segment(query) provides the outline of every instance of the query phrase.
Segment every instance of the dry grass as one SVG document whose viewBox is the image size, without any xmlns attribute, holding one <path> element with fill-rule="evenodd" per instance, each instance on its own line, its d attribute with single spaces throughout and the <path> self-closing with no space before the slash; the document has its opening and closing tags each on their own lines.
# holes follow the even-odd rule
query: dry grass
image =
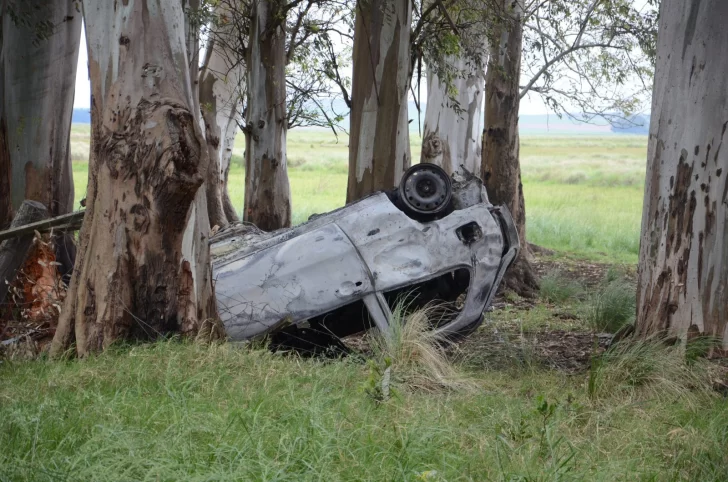
<svg viewBox="0 0 728 482">
<path fill-rule="evenodd" d="M 407 301 L 402 300 L 395 305 L 389 333 L 378 333 L 373 337 L 372 348 L 375 358 L 386 361 L 391 364 L 395 379 L 411 389 L 421 390 L 433 392 L 443 390 L 467 390 L 475 388 L 475 383 L 464 375 L 453 362 L 453 358 L 448 355 L 448 351 L 456 348 L 452 343 L 434 333 L 431 328 L 444 309 L 434 304 L 411 312 Z"/>
</svg>

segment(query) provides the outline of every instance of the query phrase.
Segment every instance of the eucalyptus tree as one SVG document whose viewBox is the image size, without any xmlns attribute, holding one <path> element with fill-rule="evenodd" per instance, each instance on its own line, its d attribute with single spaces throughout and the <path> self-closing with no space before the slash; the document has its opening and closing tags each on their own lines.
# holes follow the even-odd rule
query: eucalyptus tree
<svg viewBox="0 0 728 482">
<path fill-rule="evenodd" d="M 666 333 L 684 339 L 703 334 L 719 340 L 718 350 L 726 355 L 728 349 L 728 149 L 722 148 L 728 124 L 728 98 L 723 80 L 728 73 L 728 57 L 725 53 L 728 37 L 725 21 L 728 16 L 728 4 L 720 0 L 661 0 L 655 86 L 653 92 L 640 251 L 636 332 L 643 336 Z"/>
<path fill-rule="evenodd" d="M 220 0 L 212 3 L 219 11 L 213 15 L 208 32 L 208 49 L 203 61 L 201 80 L 203 92 L 213 86 L 212 79 L 216 78 L 215 102 L 210 102 L 211 96 L 203 94 L 202 108 L 209 125 L 215 111 L 220 118 L 221 97 L 232 97 L 231 101 L 223 101 L 229 108 L 230 118 L 222 145 L 221 172 L 226 172 L 237 125 L 246 135 L 245 165 L 246 169 L 244 219 L 270 231 L 291 224 L 291 200 L 287 171 L 286 134 L 289 129 L 300 126 L 326 126 L 338 132 L 343 114 L 331 114 L 331 106 L 324 105 L 342 92 L 347 98 L 350 79 L 341 71 L 346 62 L 342 57 L 342 44 L 331 38 L 336 35 L 346 37 L 346 19 L 352 9 L 348 0 L 239 1 L 233 0 Z M 225 212 L 233 209 L 222 191 Z M 210 142 L 218 138 L 213 127 Z M 217 55 L 219 67 L 211 66 Z"/>
<path fill-rule="evenodd" d="M 247 67 L 247 85 L 248 91 L 246 125 L 246 160 L 244 220 L 252 222 L 264 230 L 272 230 L 291 225 L 291 208 L 290 189 L 287 168 L 286 135 L 287 131 L 286 102 L 286 20 L 289 8 L 287 0 L 252 0 L 250 17 L 251 21 L 246 61 Z"/>
<path fill-rule="evenodd" d="M 222 0 L 216 4 L 208 16 L 205 31 L 207 42 L 199 75 L 199 98 L 210 164 L 206 186 L 208 212 L 211 226 L 223 227 L 232 222 L 238 222 L 239 218 L 230 198 L 228 190 L 228 179 L 234 144 L 242 117 L 243 100 L 246 94 L 246 67 L 244 54 L 248 41 L 249 17 L 241 13 L 241 2 L 234 0 Z"/>
<path fill-rule="evenodd" d="M 419 101 L 419 87 L 422 75 L 422 61 L 426 66 L 427 101 L 424 120 L 421 162 L 430 162 L 441 166 L 449 173 L 456 171 L 461 165 L 472 172 L 479 173 L 481 163 L 482 109 L 485 86 L 485 69 L 488 56 L 488 37 L 493 13 L 492 0 L 461 0 L 456 2 L 449 2 L 446 10 L 443 3 L 435 1 L 425 2 L 414 29 L 413 54 L 417 64 L 413 66 L 417 88 L 415 98 Z"/>
<path fill-rule="evenodd" d="M 120 339 L 150 339 L 169 332 L 193 333 L 202 320 L 216 317 L 209 260 L 207 212 L 204 191 L 200 189 L 205 179 L 208 159 L 195 105 L 185 30 L 186 22 L 182 3 L 163 0 L 136 0 L 128 2 L 102 2 L 89 0 L 82 3 L 86 29 L 92 97 L 92 143 L 86 213 L 80 235 L 74 275 L 71 281 L 51 350 L 57 355 L 72 346 L 80 357 L 101 350 Z"/>
<path fill-rule="evenodd" d="M 8 224 L 14 211 L 27 199 L 42 202 L 53 216 L 72 211 L 74 194 L 70 155 L 70 134 L 78 54 L 83 20 L 74 0 L 2 0 L 0 4 L 0 193 L 0 227 Z"/>
<path fill-rule="evenodd" d="M 510 267 L 503 280 L 504 287 L 524 296 L 532 296 L 539 285 L 530 262 L 528 246 L 526 240 L 525 210 L 519 158 L 519 144 L 518 115 L 520 98 L 518 86 L 521 58 L 523 18 L 523 0 L 501 0 L 501 7 L 505 15 L 493 32 L 486 82 L 485 117 L 485 128 L 483 132 L 483 150 L 481 176 L 484 181 L 490 200 L 493 204 L 507 206 L 515 222 L 521 243 L 521 250 L 519 256 Z"/>
<path fill-rule="evenodd" d="M 353 201 L 375 191 L 392 187 L 398 183 L 403 173 L 411 163 L 407 98 L 410 82 L 410 35 L 412 16 L 412 2 L 408 0 L 358 0 L 356 7 L 356 15 L 352 62 L 352 79 L 347 202 Z"/>
<path fill-rule="evenodd" d="M 556 0 L 548 2 L 521 0 L 499 0 L 498 13 L 499 20 L 491 36 L 491 52 L 486 79 L 485 124 L 483 134 L 482 174 L 492 202 L 507 205 L 516 220 L 523 250 L 504 280 L 506 287 L 526 296 L 533 295 L 538 285 L 530 259 L 530 252 L 526 236 L 526 214 L 519 157 L 518 114 L 520 99 L 528 95 L 539 95 L 551 111 L 587 122 L 600 118 L 612 121 L 629 119 L 644 106 L 651 87 L 652 62 L 654 58 L 656 15 L 650 1 L 639 11 L 627 0 Z"/>
</svg>

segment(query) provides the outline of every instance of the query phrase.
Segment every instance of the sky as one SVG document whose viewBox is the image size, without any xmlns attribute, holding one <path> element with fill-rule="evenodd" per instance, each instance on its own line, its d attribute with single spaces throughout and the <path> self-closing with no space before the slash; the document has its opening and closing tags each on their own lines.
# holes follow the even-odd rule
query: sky
<svg viewBox="0 0 728 482">
<path fill-rule="evenodd" d="M 77 70 L 75 100 L 74 101 L 74 108 L 85 109 L 90 108 L 90 85 L 88 76 L 86 43 L 85 32 L 82 31 L 81 46 L 79 50 L 79 57 Z M 521 99 L 519 115 L 536 115 L 548 113 L 548 110 L 538 96 L 527 96 Z M 422 98 L 426 98 L 426 86 L 422 87 Z"/>
</svg>

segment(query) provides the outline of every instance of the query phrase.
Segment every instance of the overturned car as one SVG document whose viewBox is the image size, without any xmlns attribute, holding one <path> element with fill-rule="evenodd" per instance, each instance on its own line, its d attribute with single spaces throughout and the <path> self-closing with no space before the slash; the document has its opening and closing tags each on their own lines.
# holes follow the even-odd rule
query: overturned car
<svg viewBox="0 0 728 482">
<path fill-rule="evenodd" d="M 441 168 L 431 164 L 417 164 L 405 173 L 398 188 L 387 192 L 378 192 L 330 213 L 314 216 L 302 225 L 273 232 L 262 232 L 250 226 L 241 225 L 230 227 L 216 234 L 210 241 L 218 309 L 228 335 L 233 340 L 249 339 L 262 335 L 271 335 L 274 343 L 298 345 L 307 343 L 318 344 L 327 339 L 332 342 L 375 326 L 382 331 L 387 330 L 396 302 L 411 308 L 433 305 L 440 307 L 440 315 L 431 320 L 433 330 L 445 336 L 466 335 L 479 326 L 504 273 L 519 251 L 519 240 L 510 214 L 506 208 L 491 205 L 481 181 L 466 171 L 454 173 L 451 179 Z"/>
</svg>

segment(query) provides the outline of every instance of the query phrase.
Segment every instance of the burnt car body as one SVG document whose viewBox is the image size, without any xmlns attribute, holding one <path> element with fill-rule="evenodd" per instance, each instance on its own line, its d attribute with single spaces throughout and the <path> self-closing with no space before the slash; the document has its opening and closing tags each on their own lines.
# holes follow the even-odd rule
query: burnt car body
<svg viewBox="0 0 728 482">
<path fill-rule="evenodd" d="M 307 222 L 298 226 L 273 232 L 262 232 L 250 226 L 233 226 L 215 235 L 211 241 L 216 297 L 220 316 L 231 340 L 242 340 L 268 334 L 299 337 L 314 332 L 340 338 L 374 327 L 386 333 L 395 301 L 405 295 L 410 296 L 409 307 L 433 303 L 449 304 L 448 314 L 433 322 L 433 330 L 444 335 L 463 335 L 478 327 L 506 270 L 519 251 L 518 235 L 507 208 L 490 205 L 481 181 L 470 173 L 458 172 L 450 179 L 441 169 L 420 164 L 406 173 L 398 189 L 376 193 L 327 214 L 314 216 Z"/>
</svg>

